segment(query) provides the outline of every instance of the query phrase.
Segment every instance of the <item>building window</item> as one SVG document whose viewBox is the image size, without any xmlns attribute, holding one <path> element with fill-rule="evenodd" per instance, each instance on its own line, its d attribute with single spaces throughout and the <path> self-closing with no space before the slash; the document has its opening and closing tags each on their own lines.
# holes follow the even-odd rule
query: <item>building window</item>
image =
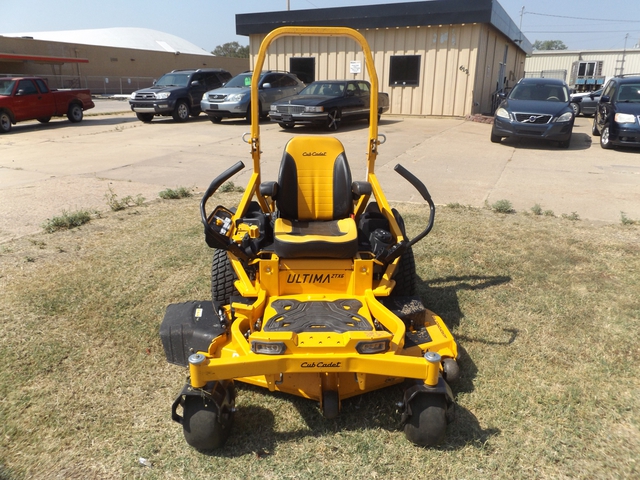
<svg viewBox="0 0 640 480">
<path fill-rule="evenodd" d="M 419 86 L 420 68 L 421 55 L 405 55 L 403 56 L 391 56 L 390 61 L 389 86 Z"/>
<path fill-rule="evenodd" d="M 312 83 L 315 79 L 315 57 L 291 57 L 289 62 L 290 64 L 289 71 L 297 76 L 300 80 L 306 84 Z"/>
</svg>

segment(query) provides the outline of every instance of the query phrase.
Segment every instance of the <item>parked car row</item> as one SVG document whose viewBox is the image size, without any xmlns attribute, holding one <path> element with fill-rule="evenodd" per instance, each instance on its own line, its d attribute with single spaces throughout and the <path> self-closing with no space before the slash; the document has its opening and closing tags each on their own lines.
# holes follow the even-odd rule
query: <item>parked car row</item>
<svg viewBox="0 0 640 480">
<path fill-rule="evenodd" d="M 580 95 L 571 95 L 565 81 L 541 78 L 524 78 L 517 83 L 508 95 L 501 95 L 502 100 L 495 113 L 490 142 L 499 143 L 504 137 L 527 138 L 538 138 L 557 142 L 563 148 L 569 147 L 575 117 L 580 113 L 586 116 L 593 116 L 592 136 L 600 137 L 600 147 L 607 149 L 617 146 L 640 147 L 640 76 L 618 76 L 610 79 L 602 90 Z"/>
<path fill-rule="evenodd" d="M 244 72 L 232 78 L 229 72 L 219 69 L 200 69 L 196 70 L 175 70 L 163 76 L 151 87 L 133 92 L 129 100 L 131 108 L 142 122 L 151 122 L 154 116 L 170 116 L 180 122 L 204 112 L 213 123 L 219 123 L 225 118 L 244 118 L 249 122 L 251 113 L 250 92 L 253 72 Z M 259 78 L 259 114 L 261 118 L 269 118 L 287 130 L 298 124 L 323 125 L 332 130 L 337 130 L 342 121 L 355 120 L 369 117 L 370 85 L 367 81 L 327 81 L 313 82 L 307 86 L 292 73 L 276 71 L 264 71 Z M 385 93 L 378 93 L 378 117 L 389 109 L 389 96 Z"/>
</svg>

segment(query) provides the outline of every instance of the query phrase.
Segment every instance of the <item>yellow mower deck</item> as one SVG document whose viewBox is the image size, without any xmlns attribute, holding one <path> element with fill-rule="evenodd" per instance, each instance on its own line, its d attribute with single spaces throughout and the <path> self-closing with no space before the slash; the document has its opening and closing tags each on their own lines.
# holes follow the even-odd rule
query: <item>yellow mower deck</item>
<svg viewBox="0 0 640 480">
<path fill-rule="evenodd" d="M 214 302 L 193 302 L 169 306 L 160 331 L 168 361 L 189 367 L 189 381 L 174 403 L 173 418 L 184 425 L 186 441 L 201 451 L 221 447 L 228 436 L 233 412 L 236 380 L 318 401 L 326 418 L 339 414 L 341 400 L 412 379 L 412 387 L 405 392 L 403 421 L 408 439 L 422 445 L 436 444 L 444 436 L 445 416 L 454 401 L 443 375 L 452 381 L 457 374 L 457 345 L 441 318 L 423 307 L 418 297 L 393 295 L 398 275 L 413 243 L 426 235 L 433 224 L 434 206 L 425 186 L 399 165 L 396 170 L 419 190 L 432 209 L 428 228 L 414 240 L 407 240 L 398 214 L 389 206 L 375 173 L 375 161 L 380 143 L 377 128 L 377 94 L 371 96 L 366 179 L 352 183 L 346 155 L 338 139 L 321 136 L 296 136 L 286 146 L 278 181 L 263 182 L 261 175 L 258 101 L 252 101 L 250 141 L 254 172 L 236 210 L 217 207 L 207 214 L 206 202 L 223 183 L 244 167 L 238 163 L 214 180 L 202 199 L 201 210 L 208 245 L 217 249 L 212 272 Z M 379 90 L 371 53 L 363 36 L 354 30 L 336 27 L 284 27 L 269 33 L 259 49 L 251 86 L 252 100 L 258 98 L 258 81 L 269 44 L 283 36 L 348 36 L 361 45 L 373 93 Z"/>
</svg>

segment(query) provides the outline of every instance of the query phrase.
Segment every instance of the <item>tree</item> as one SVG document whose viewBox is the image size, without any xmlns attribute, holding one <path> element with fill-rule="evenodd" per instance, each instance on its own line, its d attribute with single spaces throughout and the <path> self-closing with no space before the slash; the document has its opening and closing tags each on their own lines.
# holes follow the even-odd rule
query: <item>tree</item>
<svg viewBox="0 0 640 480">
<path fill-rule="evenodd" d="M 221 56 L 237 58 L 249 58 L 249 46 L 242 46 L 236 41 L 228 42 L 222 45 L 218 45 L 211 53 L 217 56 Z"/>
<path fill-rule="evenodd" d="M 560 40 L 547 40 L 543 41 L 537 40 L 532 45 L 534 50 L 566 50 L 569 48 Z"/>
</svg>

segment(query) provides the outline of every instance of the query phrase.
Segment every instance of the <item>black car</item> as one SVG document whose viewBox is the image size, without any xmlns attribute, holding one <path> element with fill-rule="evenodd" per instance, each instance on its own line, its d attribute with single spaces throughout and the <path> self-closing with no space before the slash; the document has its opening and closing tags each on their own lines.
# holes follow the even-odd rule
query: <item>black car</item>
<svg viewBox="0 0 640 480">
<path fill-rule="evenodd" d="M 597 105 L 592 131 L 594 136 L 600 136 L 600 147 L 607 149 L 617 145 L 624 146 L 640 147 L 640 76 L 622 76 L 610 79 L 607 83 Z"/>
<path fill-rule="evenodd" d="M 130 97 L 129 101 L 131 108 L 136 114 L 139 120 L 146 122 L 151 122 L 155 115 L 166 116 L 170 115 L 178 122 L 186 121 L 190 116 L 196 116 L 201 113 L 200 100 L 205 92 L 214 88 L 220 87 L 232 77 L 228 71 L 218 68 L 210 69 L 174 70 L 162 76 L 153 86 L 133 92 Z"/>
<path fill-rule="evenodd" d="M 570 95 L 567 84 L 563 80 L 543 78 L 524 78 L 517 83 L 507 97 L 503 99 L 495 113 L 494 122 L 491 133 L 491 142 L 498 143 L 505 137 L 528 138 L 536 138 L 553 141 L 557 141 L 562 148 L 569 148 L 575 116 L 573 110 L 569 105 Z"/>
<path fill-rule="evenodd" d="M 283 128 L 288 129 L 292 128 L 297 124 L 311 124 L 326 127 L 331 130 L 337 130 L 342 121 L 369 118 L 370 96 L 370 82 L 359 80 L 326 80 L 311 83 L 298 94 L 271 104 L 269 115 L 271 121 L 277 122 Z M 381 91 L 378 95 L 378 115 L 389 110 L 389 96 Z"/>
<path fill-rule="evenodd" d="M 582 114 L 587 117 L 591 117 L 595 114 L 596 108 L 603 90 L 603 87 L 595 91 L 576 93 L 571 95 L 570 104 L 574 111 L 575 116 Z"/>
</svg>

